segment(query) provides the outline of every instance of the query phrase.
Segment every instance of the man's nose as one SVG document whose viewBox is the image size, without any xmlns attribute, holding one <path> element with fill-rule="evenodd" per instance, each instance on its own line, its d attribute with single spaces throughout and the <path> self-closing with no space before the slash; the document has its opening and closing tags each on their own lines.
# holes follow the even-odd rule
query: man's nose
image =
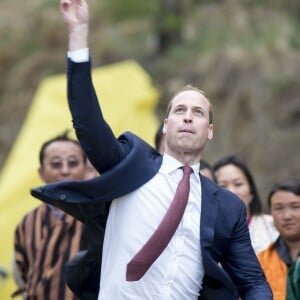
<svg viewBox="0 0 300 300">
<path fill-rule="evenodd" d="M 285 219 L 289 219 L 291 218 L 293 214 L 293 210 L 289 208 L 287 208 L 283 210 L 283 218 Z"/>
<path fill-rule="evenodd" d="M 187 110 L 184 116 L 184 121 L 188 123 L 192 122 L 192 118 L 193 120 L 192 116 L 192 112 L 188 110 Z"/>
<path fill-rule="evenodd" d="M 69 172 L 69 166 L 67 162 L 63 162 L 62 165 L 61 169 L 61 173 L 66 174 L 70 173 Z"/>
</svg>

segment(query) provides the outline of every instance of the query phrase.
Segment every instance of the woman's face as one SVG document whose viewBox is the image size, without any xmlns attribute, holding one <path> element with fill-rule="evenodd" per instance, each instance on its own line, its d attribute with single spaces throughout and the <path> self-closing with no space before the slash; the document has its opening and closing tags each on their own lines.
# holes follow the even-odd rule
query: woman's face
<svg viewBox="0 0 300 300">
<path fill-rule="evenodd" d="M 228 164 L 218 169 L 215 173 L 217 180 L 218 184 L 223 187 L 229 190 L 238 196 L 246 205 L 248 207 L 251 202 L 253 195 L 252 197 L 250 186 L 248 181 L 243 171 L 238 167 L 232 164 Z"/>
</svg>

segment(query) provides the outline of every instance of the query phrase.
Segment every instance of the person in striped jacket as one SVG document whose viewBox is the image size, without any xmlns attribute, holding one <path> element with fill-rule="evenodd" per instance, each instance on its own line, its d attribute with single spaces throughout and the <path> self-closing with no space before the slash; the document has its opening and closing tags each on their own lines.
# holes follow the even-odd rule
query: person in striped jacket
<svg viewBox="0 0 300 300">
<path fill-rule="evenodd" d="M 22 294 L 24 299 L 29 300 L 33 299 L 38 300 L 75 300 L 76 298 L 66 284 L 64 276 L 64 265 L 83 247 L 81 241 L 83 229 L 83 224 L 71 216 L 56 208 L 47 204 L 42 204 L 25 215 L 17 226 L 15 233 L 14 252 L 14 276 L 18 289 L 14 294 L 14 296 Z M 40 161 L 39 174 L 41 179 L 46 183 L 69 180 L 84 180 L 86 175 L 87 158 L 80 145 L 77 141 L 70 139 L 66 133 L 45 142 L 41 148 L 39 157 Z"/>
</svg>

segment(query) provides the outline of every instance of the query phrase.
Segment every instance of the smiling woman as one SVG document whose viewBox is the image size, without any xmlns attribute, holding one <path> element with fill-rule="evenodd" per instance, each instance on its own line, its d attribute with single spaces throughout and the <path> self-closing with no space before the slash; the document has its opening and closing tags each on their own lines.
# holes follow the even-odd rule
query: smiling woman
<svg viewBox="0 0 300 300">
<path fill-rule="evenodd" d="M 256 253 L 258 253 L 263 250 L 273 242 L 277 238 L 278 234 L 274 226 L 272 216 L 262 213 L 262 206 L 258 191 L 253 177 L 247 165 L 240 157 L 233 155 L 229 155 L 219 159 L 213 166 L 217 182 L 219 185 L 229 190 L 236 195 L 245 203 L 247 211 L 247 219 L 252 245 Z"/>
</svg>

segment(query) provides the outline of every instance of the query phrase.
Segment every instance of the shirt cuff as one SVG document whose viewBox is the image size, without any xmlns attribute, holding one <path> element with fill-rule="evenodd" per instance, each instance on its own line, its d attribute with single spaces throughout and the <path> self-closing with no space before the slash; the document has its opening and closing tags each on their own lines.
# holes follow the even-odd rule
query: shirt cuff
<svg viewBox="0 0 300 300">
<path fill-rule="evenodd" d="M 68 51 L 67 53 L 67 57 L 72 61 L 76 63 L 87 62 L 89 61 L 89 48 L 82 48 L 84 49 L 80 49 L 72 51 Z"/>
</svg>

